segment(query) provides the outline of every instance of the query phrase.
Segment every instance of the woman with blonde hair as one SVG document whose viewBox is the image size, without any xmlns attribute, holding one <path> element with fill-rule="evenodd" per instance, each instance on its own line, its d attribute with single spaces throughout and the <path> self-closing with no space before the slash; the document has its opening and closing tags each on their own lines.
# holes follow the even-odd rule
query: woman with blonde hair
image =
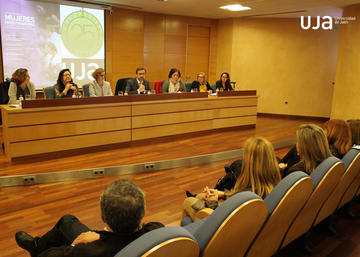
<svg viewBox="0 0 360 257">
<path fill-rule="evenodd" d="M 241 172 L 235 184 L 234 188 L 229 191 L 217 191 L 219 190 L 205 188 L 203 193 L 199 194 L 195 197 L 187 197 L 185 200 L 183 205 L 184 209 L 184 216 L 190 216 L 195 221 L 197 218 L 196 214 L 200 210 L 206 207 L 214 209 L 218 206 L 218 199 L 225 199 L 240 191 L 251 191 L 264 198 L 267 196 L 281 179 L 279 167 L 272 144 L 264 138 L 258 137 L 252 137 L 247 139 L 244 145 L 244 151 Z"/>
<path fill-rule="evenodd" d="M 297 142 L 296 146 L 300 161 L 288 169 L 283 175 L 284 176 L 294 171 L 303 171 L 307 173 L 307 174 L 311 174 L 314 169 L 323 161 L 328 157 L 332 156 L 327 139 L 323 130 L 323 129 L 316 125 L 312 124 L 305 124 L 301 125 L 297 131 Z"/>
<path fill-rule="evenodd" d="M 194 80 L 192 83 L 191 90 L 193 90 L 199 92 L 205 92 L 212 93 L 212 90 L 210 85 L 206 79 L 206 74 L 203 72 L 199 72 L 197 76 L 197 80 Z"/>
<path fill-rule="evenodd" d="M 94 81 L 92 81 L 89 85 L 89 89 L 90 97 L 109 96 L 113 96 L 112 90 L 109 82 L 105 81 L 105 72 L 103 68 L 97 68 L 92 74 Z"/>
<path fill-rule="evenodd" d="M 339 119 L 330 119 L 332 120 L 328 120 L 324 125 L 324 128 L 327 138 L 331 152 L 334 156 L 341 159 L 350 149 L 351 147 L 351 140 L 352 142 L 350 126 L 343 120 Z"/>
</svg>

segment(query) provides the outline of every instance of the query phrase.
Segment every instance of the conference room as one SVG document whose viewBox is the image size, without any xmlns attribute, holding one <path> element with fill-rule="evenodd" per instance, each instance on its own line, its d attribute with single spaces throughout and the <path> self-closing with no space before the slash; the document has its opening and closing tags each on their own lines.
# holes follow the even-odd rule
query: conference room
<svg viewBox="0 0 360 257">
<path fill-rule="evenodd" d="M 195 196 L 206 188 L 211 191 L 233 166 L 233 162 L 245 158 L 245 144 L 250 137 L 265 138 L 271 144 L 279 161 L 297 144 L 301 124 L 312 124 L 322 128 L 328 137 L 330 129 L 323 124 L 329 120 L 343 120 L 350 127 L 360 119 L 359 95 L 359 28 L 360 0 L 313 1 L 214 1 L 163 0 L 39 1 L 14 0 L 1 2 L 1 56 L 0 83 L 1 114 L 0 141 L 2 145 L 0 156 L 0 201 L 1 205 L 0 220 L 3 230 L 0 236 L 1 256 L 29 256 L 27 252 L 19 247 L 13 235 L 19 230 L 34 236 L 44 235 L 63 215 L 72 214 L 92 229 L 103 230 L 104 225 L 98 200 L 106 186 L 119 179 L 130 180 L 142 189 L 146 196 L 144 223 L 155 221 L 165 225 L 159 237 L 165 236 L 168 228 L 176 230 L 189 240 L 174 247 L 169 242 L 167 256 L 200 256 L 205 255 L 255 256 L 305 256 L 306 248 L 296 238 L 310 240 L 313 256 L 355 256 L 359 248 L 358 237 L 359 219 L 346 219 L 347 213 L 359 214 L 358 202 L 351 200 L 358 195 L 360 182 L 358 174 L 359 157 L 356 146 L 346 150 L 355 156 L 327 160 L 328 169 L 337 176 L 334 183 L 325 190 L 315 190 L 317 183 L 313 174 L 300 175 L 304 187 L 315 186 L 309 194 L 302 188 L 303 204 L 298 203 L 287 223 L 280 217 L 266 216 L 253 231 L 253 236 L 231 230 L 235 221 L 228 218 L 213 230 L 217 245 L 205 244 L 188 229 L 183 218 L 183 204 L 188 192 Z M 273 195 L 263 196 L 253 190 L 254 201 L 270 212 L 269 202 L 274 203 Z M 338 234 L 330 236 L 316 225 L 329 217 Z M 218 206 L 205 222 L 212 219 L 235 200 L 235 195 Z M 243 221 L 259 215 L 263 210 L 248 209 L 247 215 L 236 218 Z M 195 255 L 180 254 L 176 248 L 194 250 Z M 119 252 L 119 256 L 141 256 L 145 253 Z M 18 84 L 15 73 L 20 69 L 26 75 Z M 241 238 L 243 245 L 232 244 L 231 236 Z M 332 192 L 339 195 L 335 206 L 331 206 Z M 298 195 L 280 208 L 287 209 Z M 227 229 L 228 236 L 223 237 L 219 228 Z M 347 181 L 347 186 L 340 187 L 342 179 Z M 306 216 L 307 223 L 300 217 L 309 210 Z M 314 192 L 322 192 L 321 201 Z M 304 224 L 301 233 L 297 222 Z M 268 245 L 259 245 L 259 241 L 267 241 Z M 282 226 L 277 226 L 276 219 L 282 221 Z"/>
</svg>

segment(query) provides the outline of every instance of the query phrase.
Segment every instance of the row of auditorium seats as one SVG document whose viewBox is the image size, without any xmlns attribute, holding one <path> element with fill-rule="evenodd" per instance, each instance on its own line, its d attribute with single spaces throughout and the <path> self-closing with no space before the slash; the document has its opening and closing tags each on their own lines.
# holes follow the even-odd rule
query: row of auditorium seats
<svg viewBox="0 0 360 257">
<path fill-rule="evenodd" d="M 189 217 L 185 217 L 182 221 L 181 227 L 173 226 L 161 228 L 147 233 L 131 243 L 119 252 L 115 257 L 127 257 L 144 256 L 159 257 L 166 256 L 195 257 L 199 256 L 210 257 L 220 256 L 235 257 L 245 256 L 250 257 L 269 257 L 288 244 L 298 238 L 320 222 L 328 217 L 359 194 L 360 184 L 360 150 L 352 149 L 340 160 L 334 157 L 330 157 L 321 163 L 309 176 L 305 173 L 300 171 L 294 172 L 285 177 L 264 200 L 250 191 L 239 192 L 224 202 L 207 217 L 195 222 Z"/>
</svg>

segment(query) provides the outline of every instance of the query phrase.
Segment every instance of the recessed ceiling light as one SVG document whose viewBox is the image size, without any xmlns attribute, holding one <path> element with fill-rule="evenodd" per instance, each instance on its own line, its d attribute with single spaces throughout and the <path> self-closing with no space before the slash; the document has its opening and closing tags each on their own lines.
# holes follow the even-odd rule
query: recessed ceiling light
<svg viewBox="0 0 360 257">
<path fill-rule="evenodd" d="M 230 5 L 227 5 L 219 7 L 222 9 L 225 9 L 231 11 L 242 11 L 252 9 L 249 7 L 243 6 L 239 4 L 234 4 Z"/>
</svg>

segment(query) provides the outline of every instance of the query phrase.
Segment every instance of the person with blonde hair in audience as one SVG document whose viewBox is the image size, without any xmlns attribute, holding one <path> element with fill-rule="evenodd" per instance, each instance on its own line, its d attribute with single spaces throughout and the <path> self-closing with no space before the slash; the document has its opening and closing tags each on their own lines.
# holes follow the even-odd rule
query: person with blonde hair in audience
<svg viewBox="0 0 360 257">
<path fill-rule="evenodd" d="M 349 124 L 351 130 L 352 140 L 352 144 L 355 145 L 360 145 L 360 120 L 358 119 L 352 119 L 347 121 L 348 125 Z"/>
<path fill-rule="evenodd" d="M 8 92 L 9 98 L 9 104 L 14 104 L 21 103 L 19 99 L 22 95 L 24 101 L 25 100 L 30 99 L 35 99 L 36 97 L 36 93 L 34 84 L 30 81 L 30 77 L 27 69 L 23 68 L 18 68 L 12 75 L 11 81 Z"/>
<path fill-rule="evenodd" d="M 193 90 L 199 92 L 205 92 L 212 93 L 212 90 L 210 85 L 206 79 L 206 74 L 203 72 L 199 72 L 197 76 L 197 80 L 194 80 L 192 83 L 191 90 Z"/>
<path fill-rule="evenodd" d="M 332 119 L 325 122 L 324 127 L 324 128 L 327 138 L 331 152 L 334 156 L 341 159 L 350 149 L 351 147 L 351 139 L 352 141 L 350 127 L 344 120 L 338 119 Z"/>
<path fill-rule="evenodd" d="M 296 147 L 298 155 L 299 155 L 300 161 L 281 173 L 285 176 L 290 173 L 294 171 L 303 171 L 310 175 L 315 168 L 323 161 L 332 155 L 329 146 L 324 130 L 318 126 L 313 124 L 305 124 L 301 125 L 297 131 L 297 142 Z"/>
<path fill-rule="evenodd" d="M 92 74 L 92 75 L 94 79 L 89 85 L 89 91 L 90 97 L 109 96 L 113 96 L 113 93 L 109 82 L 105 81 L 105 70 L 102 68 L 97 68 Z"/>
<path fill-rule="evenodd" d="M 203 193 L 198 194 L 196 197 L 187 197 L 184 201 L 183 205 L 184 211 L 183 216 L 190 216 L 194 221 L 198 219 L 196 213 L 204 208 L 208 208 L 215 209 L 219 203 L 219 199 L 225 199 L 240 191 L 251 191 L 264 198 L 269 194 L 276 185 L 280 182 L 281 178 L 279 167 L 272 144 L 264 138 L 258 137 L 252 137 L 247 139 L 244 145 L 244 151 L 241 172 L 233 188 L 229 191 L 220 191 L 213 189 L 205 188 Z"/>
</svg>

